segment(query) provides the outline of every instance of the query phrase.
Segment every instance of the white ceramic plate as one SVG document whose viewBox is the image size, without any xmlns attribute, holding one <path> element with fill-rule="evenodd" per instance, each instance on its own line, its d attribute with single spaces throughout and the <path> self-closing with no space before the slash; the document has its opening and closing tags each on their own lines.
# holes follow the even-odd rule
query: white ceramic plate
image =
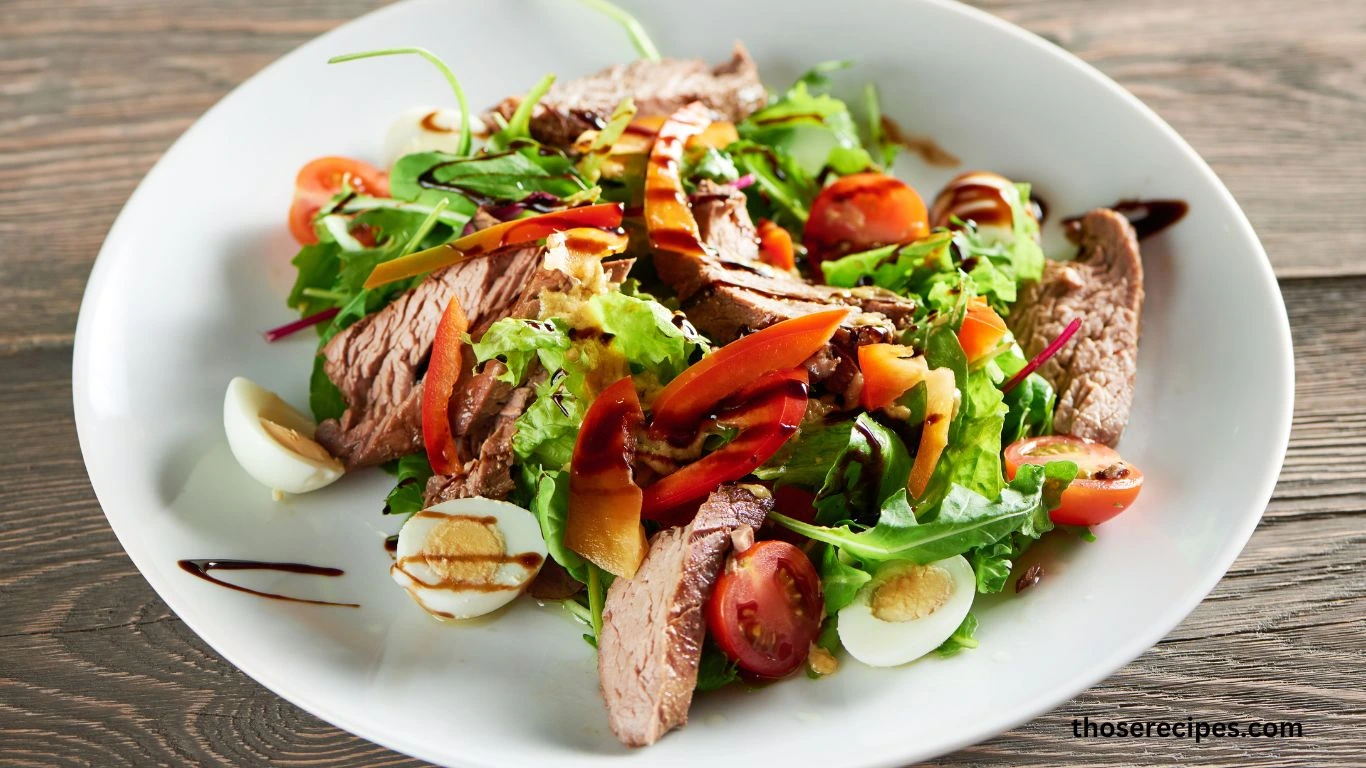
<svg viewBox="0 0 1366 768">
<path fill-rule="evenodd" d="M 622 32 L 609 21 L 565 0 L 409 0 L 339 28 L 279 60 L 223 100 L 181 138 L 140 185 L 109 235 L 88 286 L 77 331 L 73 386 L 81 445 L 98 498 L 128 554 L 167 603 L 217 651 L 272 690 L 322 718 L 396 750 L 449 765 L 624 765 L 624 752 L 609 733 L 597 689 L 594 655 L 563 611 L 524 601 L 498 619 L 470 627 L 440 626 L 421 613 L 389 579 L 382 539 L 394 526 L 378 512 L 390 479 L 377 471 L 357 474 L 319 493 L 277 504 L 233 462 L 223 437 L 219 407 L 229 378 L 245 374 L 303 405 L 313 340 L 308 333 L 270 346 L 259 332 L 292 317 L 284 306 L 293 248 L 284 224 L 296 168 L 320 154 L 377 158 L 388 121 L 406 107 L 449 100 L 441 77 L 417 58 L 383 59 L 328 67 L 330 54 L 401 45 L 427 45 L 461 72 L 476 106 L 522 91 L 548 70 L 571 77 L 635 55 Z M 686 3 L 630 3 L 666 53 L 721 60 L 737 38 L 746 41 L 771 85 L 783 86 L 812 62 L 853 57 L 859 66 L 840 76 L 851 91 L 870 79 L 881 87 L 885 110 L 913 131 L 934 137 L 970 164 L 1032 181 L 1056 212 L 1075 212 L 1124 197 L 1181 197 L 1192 211 L 1181 225 L 1144 244 L 1148 291 L 1136 402 L 1122 451 L 1146 471 L 1145 493 L 1133 509 L 1097 531 L 1099 541 L 1058 552 L 1041 586 L 981 608 L 980 650 L 886 672 L 848 663 L 833 678 L 700 696 L 688 727 L 629 759 L 679 767 L 722 754 L 740 764 L 884 765 L 910 762 L 976 742 L 1055 707 L 1142 653 L 1178 623 L 1218 581 L 1254 529 L 1280 470 L 1292 409 L 1292 358 L 1286 315 L 1267 260 L 1245 217 L 1213 173 L 1166 124 L 1109 80 L 1059 49 L 980 12 L 939 0 L 826 2 L 692 0 Z M 238 574 L 244 584 L 363 604 L 358 610 L 277 603 L 217 588 L 178 571 L 176 560 L 190 556 L 293 560 L 346 568 L 342 579 Z M 898 173 L 931 194 L 950 174 L 903 159 Z"/>
</svg>

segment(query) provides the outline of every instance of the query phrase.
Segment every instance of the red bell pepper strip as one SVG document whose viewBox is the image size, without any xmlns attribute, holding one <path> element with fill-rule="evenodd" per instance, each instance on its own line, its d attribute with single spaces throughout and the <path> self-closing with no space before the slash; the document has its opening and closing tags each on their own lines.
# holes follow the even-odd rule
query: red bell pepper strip
<svg viewBox="0 0 1366 768">
<path fill-rule="evenodd" d="M 581 227 L 615 229 L 621 225 L 623 208 L 619 203 L 605 203 L 566 209 L 495 225 L 442 245 L 378 264 L 367 278 L 363 287 L 373 288 L 398 280 L 423 274 L 450 265 L 489 254 L 510 246 L 538 241 L 555 232 Z"/>
<path fill-rule="evenodd" d="M 680 177 L 683 152 L 688 139 L 703 132 L 712 121 L 710 109 L 699 102 L 694 102 L 673 113 L 660 127 L 647 166 L 644 196 L 644 213 L 651 246 L 676 253 L 700 257 L 706 253 Z"/>
<path fill-rule="evenodd" d="M 422 401 L 422 427 L 424 444 L 430 465 L 436 474 L 450 474 L 459 468 L 460 461 L 449 418 L 449 407 L 455 387 L 464 368 L 463 337 L 468 330 L 468 320 L 457 298 L 452 297 L 436 329 L 429 365 L 423 381 Z"/>
<path fill-rule="evenodd" d="M 795 268 L 795 249 L 791 235 L 787 230 L 767 219 L 761 219 L 758 224 L 757 232 L 760 242 L 760 260 L 774 267 L 785 270 L 791 270 Z"/>
<path fill-rule="evenodd" d="M 748 383 L 774 371 L 797 367 L 826 344 L 849 313 L 845 308 L 819 312 L 783 321 L 732 342 L 685 370 L 660 393 L 653 405 L 652 437 L 690 440 L 705 415 Z"/>
<path fill-rule="evenodd" d="M 770 458 L 796 432 L 805 413 L 808 399 L 808 373 L 802 368 L 793 368 L 768 374 L 736 394 L 717 419 L 718 424 L 739 429 L 739 433 L 723 447 L 661 479 L 645 489 L 642 514 L 645 518 L 671 524 L 684 524 L 691 509 L 682 505 L 704 498 L 723 483 L 743 478 Z"/>
<path fill-rule="evenodd" d="M 589 408 L 576 440 L 570 467 L 569 499 L 564 534 L 565 545 L 599 567 L 621 578 L 631 578 L 645 557 L 647 546 L 641 519 L 642 491 L 635 483 L 631 466 L 635 451 L 635 434 L 642 426 L 643 414 L 632 379 L 627 376 L 604 389 Z"/>
</svg>

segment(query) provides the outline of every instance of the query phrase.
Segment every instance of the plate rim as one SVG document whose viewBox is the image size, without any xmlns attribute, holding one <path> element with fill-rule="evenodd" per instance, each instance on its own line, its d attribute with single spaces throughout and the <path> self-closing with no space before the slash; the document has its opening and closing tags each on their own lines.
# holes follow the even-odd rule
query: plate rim
<svg viewBox="0 0 1366 768">
<path fill-rule="evenodd" d="M 1068 684 L 1046 689 L 999 716 L 964 729 L 959 737 L 936 745 L 933 749 L 893 748 L 858 755 L 856 766 L 895 766 L 947 754 L 994 737 L 1050 712 L 1106 679 L 1156 645 L 1192 613 L 1225 576 L 1261 521 L 1283 468 L 1293 420 L 1295 392 L 1293 340 L 1282 293 L 1265 249 L 1241 206 L 1205 160 L 1162 117 L 1117 82 L 1080 57 L 1026 29 L 980 9 L 952 0 L 909 0 L 968 18 L 1019 40 L 1041 55 L 1061 60 L 1128 104 L 1167 137 L 1233 213 L 1231 223 L 1253 246 L 1257 279 L 1270 290 L 1276 310 L 1274 343 L 1282 363 L 1275 378 L 1284 395 L 1277 403 L 1268 403 L 1270 444 L 1281 446 L 1254 487 L 1253 498 L 1262 499 L 1258 509 L 1245 515 L 1238 528 L 1230 532 L 1207 574 L 1168 607 L 1148 629 L 1113 649 L 1087 674 Z M 436 753 L 333 709 L 327 702 L 285 692 L 289 685 L 284 678 L 265 679 L 240 662 L 236 653 L 223 650 L 204 633 L 194 611 L 183 597 L 169 597 L 149 574 L 161 574 L 135 546 L 129 547 L 134 532 L 114 521 L 91 471 L 88 426 L 93 418 L 85 406 L 92 306 L 109 278 L 112 251 L 126 238 L 131 214 L 152 177 L 161 172 L 176 148 L 254 81 L 268 77 L 299 49 L 318 45 L 336 33 L 406 9 L 424 0 L 401 0 L 349 20 L 289 50 L 238 84 L 195 120 L 165 151 L 134 189 L 111 226 L 94 261 L 81 301 L 74 336 L 72 358 L 72 411 L 83 461 L 102 513 L 128 557 L 151 588 L 201 640 L 234 667 L 271 692 L 321 720 L 385 748 L 439 765 L 496 766 L 487 755 L 450 763 L 449 755 Z M 482 752 L 475 741 L 464 744 L 470 753 Z"/>
</svg>

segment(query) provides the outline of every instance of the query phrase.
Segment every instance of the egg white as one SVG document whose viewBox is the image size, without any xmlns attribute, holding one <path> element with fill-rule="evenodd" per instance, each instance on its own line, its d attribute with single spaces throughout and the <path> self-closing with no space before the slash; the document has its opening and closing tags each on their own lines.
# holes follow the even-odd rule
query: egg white
<svg viewBox="0 0 1366 768">
<path fill-rule="evenodd" d="M 531 512 L 508 502 L 478 497 L 448 501 L 438 504 L 411 517 L 400 530 L 391 575 L 424 610 L 438 618 L 468 619 L 494 612 L 515 599 L 538 573 L 547 556 L 547 549 L 537 520 Z M 487 583 L 492 589 L 463 589 L 443 584 L 443 578 L 423 561 L 425 547 L 432 532 L 452 517 L 491 518 L 504 543 L 504 553 L 510 556 L 532 553 L 540 557 L 536 567 L 531 569 L 517 562 L 501 563 Z"/>
<path fill-rule="evenodd" d="M 976 591 L 976 580 L 970 564 L 960 555 L 927 564 L 947 571 L 952 583 L 952 591 L 946 602 L 929 615 L 908 621 L 894 622 L 884 621 L 873 614 L 871 602 L 874 592 L 906 566 L 893 565 L 879 572 L 875 578 L 861 589 L 852 603 L 839 611 L 837 629 L 843 647 L 856 659 L 870 666 L 887 667 L 908 663 L 934 650 L 952 635 L 969 612 Z"/>
<path fill-rule="evenodd" d="M 233 455 L 250 476 L 262 484 L 277 491 L 299 494 L 319 489 L 334 482 L 344 474 L 344 466 L 313 440 L 315 427 L 311 420 L 270 391 L 243 376 L 230 380 L 225 394 L 223 410 L 224 429 Z M 271 428 L 265 421 L 277 426 Z"/>
<path fill-rule="evenodd" d="M 460 139 L 460 109 L 420 106 L 405 111 L 390 125 L 383 144 L 383 156 L 386 167 L 390 167 L 400 158 L 407 154 L 435 151 L 455 153 Z M 479 118 L 471 116 L 471 131 L 478 136 L 484 125 Z M 431 130 L 427 125 L 433 125 L 442 130 Z"/>
</svg>

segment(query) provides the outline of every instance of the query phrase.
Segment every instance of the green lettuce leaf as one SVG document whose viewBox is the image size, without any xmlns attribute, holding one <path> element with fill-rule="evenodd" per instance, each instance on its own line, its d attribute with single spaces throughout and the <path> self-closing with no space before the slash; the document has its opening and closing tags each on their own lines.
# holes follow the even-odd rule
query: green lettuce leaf
<svg viewBox="0 0 1366 768">
<path fill-rule="evenodd" d="M 529 507 L 537 519 L 550 556 L 574 578 L 581 582 L 587 583 L 587 562 L 577 554 L 564 545 L 564 529 L 568 506 L 569 474 L 562 471 L 540 472 L 535 484 L 535 492 Z"/>
<path fill-rule="evenodd" d="M 951 657 L 964 650 L 977 648 L 979 644 L 974 635 L 978 625 L 978 620 L 974 614 L 968 613 L 964 620 L 949 638 L 936 649 L 936 653 L 942 657 Z"/>
</svg>

